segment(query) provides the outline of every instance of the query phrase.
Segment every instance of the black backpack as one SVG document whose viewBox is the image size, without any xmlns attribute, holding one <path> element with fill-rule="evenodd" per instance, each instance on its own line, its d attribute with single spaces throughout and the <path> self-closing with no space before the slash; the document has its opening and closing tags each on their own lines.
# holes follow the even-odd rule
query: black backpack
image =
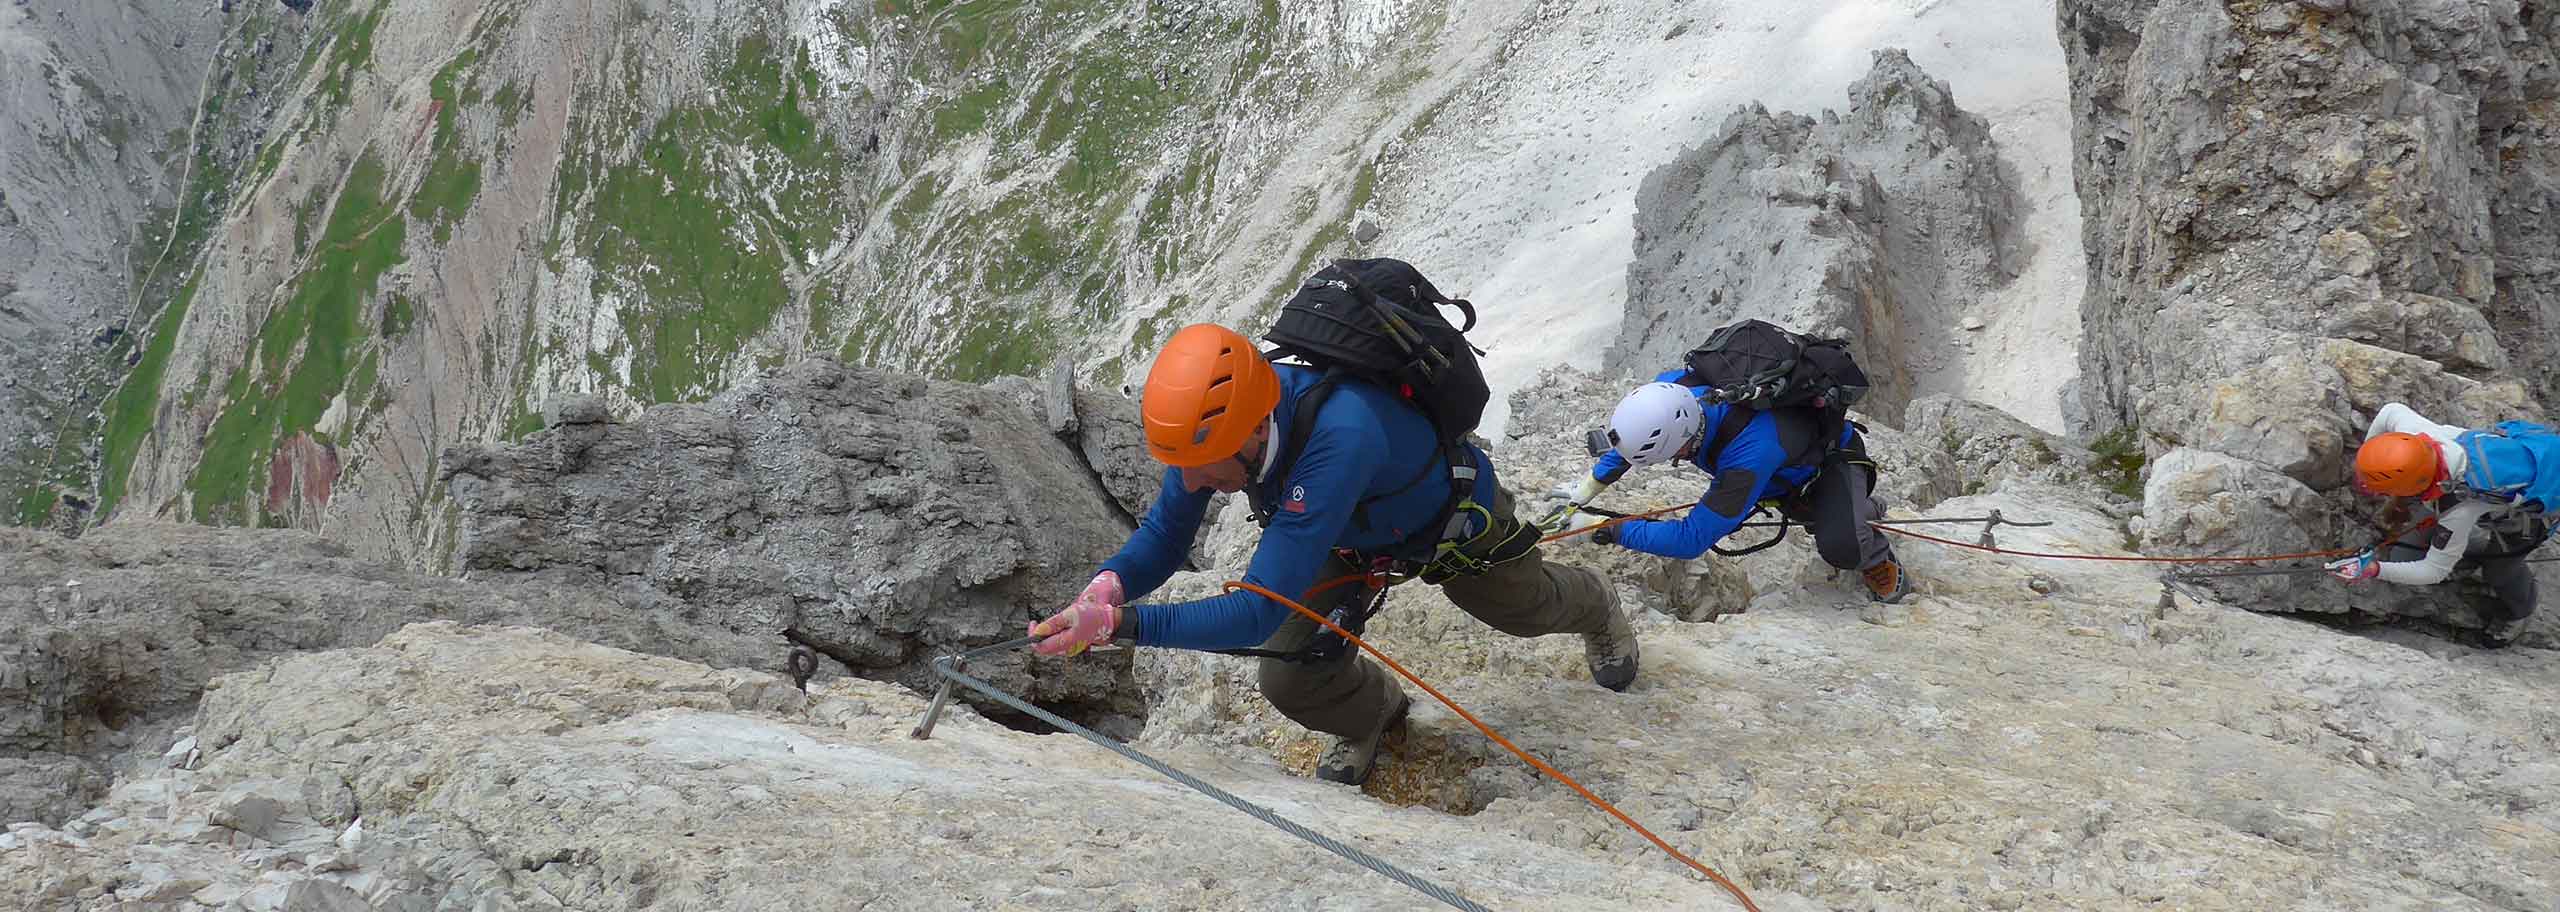
<svg viewBox="0 0 2560 912">
<path fill-rule="evenodd" d="M 1733 404 L 1713 438 L 1711 447 L 1719 447 L 1739 433 L 1757 410 L 1806 409 L 1817 417 L 1815 443 L 1820 452 L 1836 446 L 1846 423 L 1846 411 L 1869 391 L 1871 382 L 1855 361 L 1845 340 L 1805 336 L 1759 320 L 1746 320 L 1718 328 L 1703 345 L 1686 354 L 1687 373 L 1680 381 L 1683 385 L 1712 389 L 1706 401 Z M 1790 448 L 1791 462 L 1803 456 Z"/>
<path fill-rule="evenodd" d="M 1288 300 L 1265 338 L 1273 347 L 1264 354 L 1270 358 L 1295 357 L 1325 372 L 1324 379 L 1300 395 L 1288 438 L 1273 465 L 1272 477 L 1285 478 L 1315 425 L 1313 420 L 1343 375 L 1392 391 L 1427 416 L 1437 433 L 1452 480 L 1452 499 L 1436 526 L 1448 522 L 1457 505 L 1473 496 L 1474 468 L 1463 441 L 1478 425 L 1491 395 L 1473 347 L 1463 335 L 1477 322 L 1471 302 L 1446 297 L 1409 263 L 1390 258 L 1360 260 L 1339 259 L 1308 277 Z M 1258 484 L 1250 488 L 1256 520 L 1267 525 L 1272 515 L 1268 497 Z M 1465 322 L 1454 326 L 1439 314 L 1439 306 L 1456 308 Z M 1380 499 L 1419 484 L 1434 467 L 1425 470 Z M 1441 531 L 1426 526 L 1427 544 L 1436 546 Z M 1365 528 L 1365 500 L 1353 520 Z"/>
</svg>

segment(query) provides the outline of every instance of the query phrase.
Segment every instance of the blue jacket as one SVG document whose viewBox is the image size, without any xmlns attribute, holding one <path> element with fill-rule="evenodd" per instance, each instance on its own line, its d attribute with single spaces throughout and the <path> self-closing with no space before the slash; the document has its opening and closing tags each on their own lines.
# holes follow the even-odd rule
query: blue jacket
<svg viewBox="0 0 2560 912">
<path fill-rule="evenodd" d="M 1264 482 L 1279 507 L 1261 537 L 1245 580 L 1293 598 L 1316 584 L 1335 548 L 1380 553 L 1414 536 L 1440 517 L 1450 491 L 1435 432 L 1426 417 L 1392 394 L 1367 383 L 1344 378 L 1327 401 L 1287 477 Z M 1191 602 L 1133 606 L 1138 645 L 1212 650 L 1254 647 L 1266 641 L 1293 612 L 1261 595 L 1240 591 Z M 1168 468 L 1156 500 L 1126 545 L 1101 568 L 1117 573 L 1130 600 L 1139 599 L 1159 588 L 1185 560 L 1214 492 L 1186 490 L 1178 470 Z M 1283 390 L 1270 447 L 1282 445 L 1294 425 L 1299 395 L 1322 378 L 1314 369 L 1277 364 Z M 1478 470 L 1477 491 L 1491 491 L 1497 482 L 1485 454 L 1470 447 Z M 1353 516 L 1362 501 L 1404 489 L 1367 505 L 1359 523 Z"/>
<path fill-rule="evenodd" d="M 1713 476 L 1712 486 L 1701 496 L 1700 505 L 1678 520 L 1638 520 L 1621 523 L 1616 534 L 1620 544 L 1635 551 L 1678 559 L 1697 559 L 1742 525 L 1761 500 L 1795 494 L 1816 476 L 1822 453 L 1810 453 L 1802 463 L 1789 463 L 1774 412 L 1759 412 L 1727 445 L 1712 451 L 1703 443 L 1689 461 Z M 1615 482 L 1630 466 L 1613 450 L 1600 456 L 1591 473 L 1603 482 Z M 1708 390 L 1699 387 L 1704 433 L 1711 437 L 1734 406 L 1704 403 Z M 1657 376 L 1657 381 L 1678 382 L 1688 371 L 1674 368 Z M 1844 426 L 1838 443 L 1845 446 L 1854 438 L 1854 429 Z"/>
</svg>

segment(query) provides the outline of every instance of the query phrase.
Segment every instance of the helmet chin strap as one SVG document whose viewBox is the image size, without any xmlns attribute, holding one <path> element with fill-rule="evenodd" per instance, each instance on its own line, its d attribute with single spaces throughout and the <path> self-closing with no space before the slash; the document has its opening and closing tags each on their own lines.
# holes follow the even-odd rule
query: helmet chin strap
<svg viewBox="0 0 2560 912">
<path fill-rule="evenodd" d="M 1266 423 L 1262 454 L 1259 467 L 1253 470 L 1253 478 L 1256 485 L 1265 482 L 1269 473 L 1273 467 L 1279 447 L 1274 444 L 1278 437 L 1276 410 L 1273 414 L 1266 417 Z"/>
</svg>

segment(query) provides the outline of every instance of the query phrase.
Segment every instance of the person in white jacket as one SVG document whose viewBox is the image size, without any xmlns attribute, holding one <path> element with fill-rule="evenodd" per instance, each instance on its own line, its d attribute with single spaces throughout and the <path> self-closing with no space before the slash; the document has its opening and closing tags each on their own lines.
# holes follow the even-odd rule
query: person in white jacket
<svg viewBox="0 0 2560 912">
<path fill-rule="evenodd" d="M 2537 605 L 2536 582 L 2526 557 L 2550 534 L 2543 514 L 2560 477 L 2551 477 L 2560 466 L 2560 437 L 2537 425 L 2512 422 L 2484 432 L 2435 423 L 2396 401 L 2380 408 L 2356 456 L 2356 483 L 2361 491 L 2395 498 L 2385 515 L 2402 514 L 2410 500 L 2433 503 L 2437 520 L 2379 548 L 2327 564 L 2330 573 L 2353 584 L 2375 579 L 2401 585 L 2438 585 L 2465 565 L 2476 565 L 2498 600 L 2494 609 L 2484 612 L 2481 644 L 2493 648 L 2508 646 Z"/>
</svg>

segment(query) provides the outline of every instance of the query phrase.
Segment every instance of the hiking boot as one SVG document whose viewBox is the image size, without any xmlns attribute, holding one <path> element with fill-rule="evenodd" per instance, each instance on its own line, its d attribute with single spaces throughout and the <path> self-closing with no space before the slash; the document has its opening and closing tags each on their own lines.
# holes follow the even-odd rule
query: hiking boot
<svg viewBox="0 0 2560 912">
<path fill-rule="evenodd" d="M 1639 668 L 1639 648 L 1637 636 L 1628 617 L 1617 603 L 1615 589 L 1611 588 L 1607 627 L 1603 632 L 1584 634 L 1587 662 L 1594 682 L 1614 692 L 1623 692 L 1635 681 Z"/>
<path fill-rule="evenodd" d="M 2476 635 L 2476 646 L 2485 649 L 2506 649 L 2522 631 L 2525 624 L 2525 618 L 2504 621 L 2490 621 L 2485 628 L 2478 631 Z"/>
<path fill-rule="evenodd" d="M 1410 698 L 1399 691 L 1396 704 L 1376 730 L 1366 739 L 1341 738 L 1325 755 L 1316 768 L 1316 778 L 1357 787 L 1364 784 L 1373 771 L 1380 747 L 1387 736 L 1404 722 L 1411 704 Z"/>
<path fill-rule="evenodd" d="M 1872 601 L 1887 604 L 1898 604 L 1913 591 L 1909 578 L 1901 569 L 1897 560 L 1889 558 L 1860 572 Z"/>
</svg>

